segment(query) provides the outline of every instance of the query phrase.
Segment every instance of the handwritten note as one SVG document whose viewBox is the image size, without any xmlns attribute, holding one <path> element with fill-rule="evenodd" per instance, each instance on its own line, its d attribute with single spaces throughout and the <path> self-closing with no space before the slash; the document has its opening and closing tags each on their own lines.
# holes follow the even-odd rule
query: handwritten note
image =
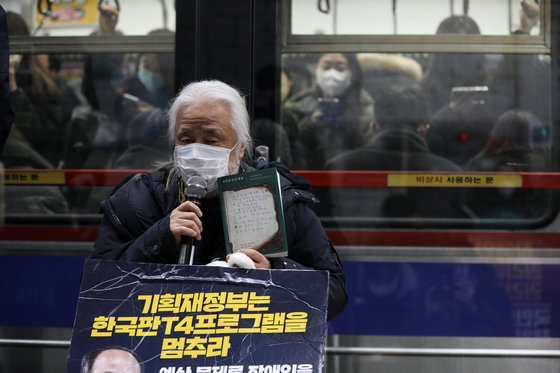
<svg viewBox="0 0 560 373">
<path fill-rule="evenodd" d="M 244 249 L 258 249 L 272 239 L 279 229 L 279 223 L 274 204 L 275 203 L 273 194 L 269 188 L 265 186 L 259 186 L 236 190 L 230 190 L 223 193 L 226 201 L 225 207 L 228 211 L 227 218 L 227 223 L 230 230 L 230 240 L 233 251 Z"/>
</svg>

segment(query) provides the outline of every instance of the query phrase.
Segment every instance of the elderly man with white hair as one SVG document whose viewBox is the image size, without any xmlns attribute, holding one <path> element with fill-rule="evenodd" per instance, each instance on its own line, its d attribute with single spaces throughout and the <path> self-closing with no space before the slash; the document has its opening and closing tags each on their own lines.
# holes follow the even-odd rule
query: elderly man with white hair
<svg viewBox="0 0 560 373">
<path fill-rule="evenodd" d="M 173 162 L 148 173 L 136 175 L 120 185 L 112 195 L 101 203 L 103 220 L 90 257 L 135 262 L 178 263 L 182 236 L 194 238 L 195 246 L 193 264 L 204 265 L 215 259 L 226 260 L 226 253 L 220 205 L 216 181 L 218 177 L 273 166 L 261 161 L 250 165 L 241 159 L 248 158 L 252 152 L 252 143 L 249 126 L 249 119 L 244 99 L 237 90 L 220 81 L 202 81 L 186 85 L 174 100 L 169 112 L 169 128 L 170 138 L 175 145 Z M 330 279 L 329 288 L 328 320 L 332 318 L 343 310 L 347 302 L 345 275 L 339 258 L 314 212 L 307 206 L 319 202 L 309 191 L 310 184 L 306 180 L 292 173 L 280 164 L 273 164 L 281 174 L 282 193 L 288 250 L 287 258 L 267 258 L 254 249 L 242 251 L 254 262 L 256 268 L 269 269 L 307 269 L 328 270 Z M 206 179 L 208 191 L 201 202 L 200 207 L 185 198 L 183 191 L 188 175 L 198 175 Z"/>
</svg>

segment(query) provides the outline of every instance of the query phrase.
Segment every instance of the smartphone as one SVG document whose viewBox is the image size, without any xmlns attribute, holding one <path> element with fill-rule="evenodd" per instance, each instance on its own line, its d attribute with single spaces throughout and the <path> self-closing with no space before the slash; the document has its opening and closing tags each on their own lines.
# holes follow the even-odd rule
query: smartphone
<svg viewBox="0 0 560 373">
<path fill-rule="evenodd" d="M 342 115 L 342 109 L 338 98 L 326 98 L 318 97 L 318 103 L 319 109 L 321 113 L 320 121 L 324 124 L 328 124 L 329 125 L 334 124 L 338 124 Z"/>
<path fill-rule="evenodd" d="M 451 102 L 458 101 L 464 102 L 468 102 L 473 105 L 485 105 L 489 103 L 489 91 L 488 86 L 459 86 L 451 88 L 450 100 Z"/>
</svg>

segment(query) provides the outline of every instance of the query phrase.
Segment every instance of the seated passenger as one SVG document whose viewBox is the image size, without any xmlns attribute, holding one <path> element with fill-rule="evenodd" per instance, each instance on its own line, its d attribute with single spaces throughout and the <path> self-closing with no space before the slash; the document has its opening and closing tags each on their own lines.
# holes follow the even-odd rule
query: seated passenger
<svg viewBox="0 0 560 373">
<path fill-rule="evenodd" d="M 518 110 L 510 110 L 502 115 L 497 121 L 483 150 L 467 163 L 466 169 L 470 171 L 501 172 L 546 172 L 551 170 L 550 141 L 550 129 L 545 126 L 532 114 L 526 111 Z M 536 218 L 545 213 L 549 205 L 550 193 L 544 190 L 511 188 L 494 188 L 481 190 L 470 189 L 467 193 L 467 202 L 472 210 L 480 217 L 519 218 Z"/>
<path fill-rule="evenodd" d="M 426 100 L 418 89 L 406 88 L 401 90 L 389 90 L 377 96 L 375 101 L 376 121 L 374 128 L 374 135 L 370 143 L 363 147 L 333 158 L 326 163 L 326 170 L 421 171 L 461 171 L 460 167 L 448 160 L 430 153 L 424 137 L 429 128 L 430 118 Z M 364 188 L 339 188 L 330 196 L 337 216 L 391 216 L 395 217 L 412 216 L 423 216 L 436 217 L 460 215 L 460 202 L 455 191 L 438 189 L 415 188 L 368 189 Z"/>
<path fill-rule="evenodd" d="M 321 169 L 326 160 L 340 153 L 360 147 L 367 142 L 371 135 L 371 124 L 374 120 L 373 99 L 362 87 L 361 71 L 354 54 L 328 53 L 320 57 L 316 66 L 316 85 L 297 94 L 285 102 L 284 111 L 297 122 L 298 132 L 298 140 L 301 145 L 302 154 L 298 155 L 294 160 L 300 162 L 294 165 L 298 168 Z"/>
</svg>

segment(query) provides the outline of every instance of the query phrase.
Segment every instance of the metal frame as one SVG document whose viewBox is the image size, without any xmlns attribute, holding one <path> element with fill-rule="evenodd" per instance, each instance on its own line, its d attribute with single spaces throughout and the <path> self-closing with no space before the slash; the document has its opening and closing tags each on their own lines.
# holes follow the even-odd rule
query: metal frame
<svg viewBox="0 0 560 373">
<path fill-rule="evenodd" d="M 291 33 L 291 2 L 296 0 L 282 2 L 282 53 L 365 52 L 408 53 L 416 52 L 421 53 L 453 52 L 458 53 L 538 53 L 549 54 L 551 47 L 550 36 L 551 30 L 550 26 L 551 12 L 550 0 L 542 1 L 541 24 L 541 35 L 537 36 L 527 35 L 377 35 L 295 35 Z"/>
<path fill-rule="evenodd" d="M 560 351 L 556 350 L 509 349 L 460 349 L 438 348 L 385 348 L 363 347 L 335 347 L 327 346 L 326 351 L 327 355 L 354 355 L 413 356 L 432 356 L 455 357 L 510 357 L 521 358 L 525 357 L 538 358 L 556 358 L 560 357 Z M 70 341 L 64 340 L 42 340 L 20 339 L 0 339 L 0 346 L 27 347 L 70 348 Z"/>
<path fill-rule="evenodd" d="M 16 36 L 10 37 L 10 54 L 24 54 L 28 53 L 35 54 L 59 54 L 66 53 L 70 54 L 79 53 L 173 53 L 175 50 L 175 35 L 148 35 L 146 36 L 94 36 L 60 37 L 38 37 Z"/>
</svg>

